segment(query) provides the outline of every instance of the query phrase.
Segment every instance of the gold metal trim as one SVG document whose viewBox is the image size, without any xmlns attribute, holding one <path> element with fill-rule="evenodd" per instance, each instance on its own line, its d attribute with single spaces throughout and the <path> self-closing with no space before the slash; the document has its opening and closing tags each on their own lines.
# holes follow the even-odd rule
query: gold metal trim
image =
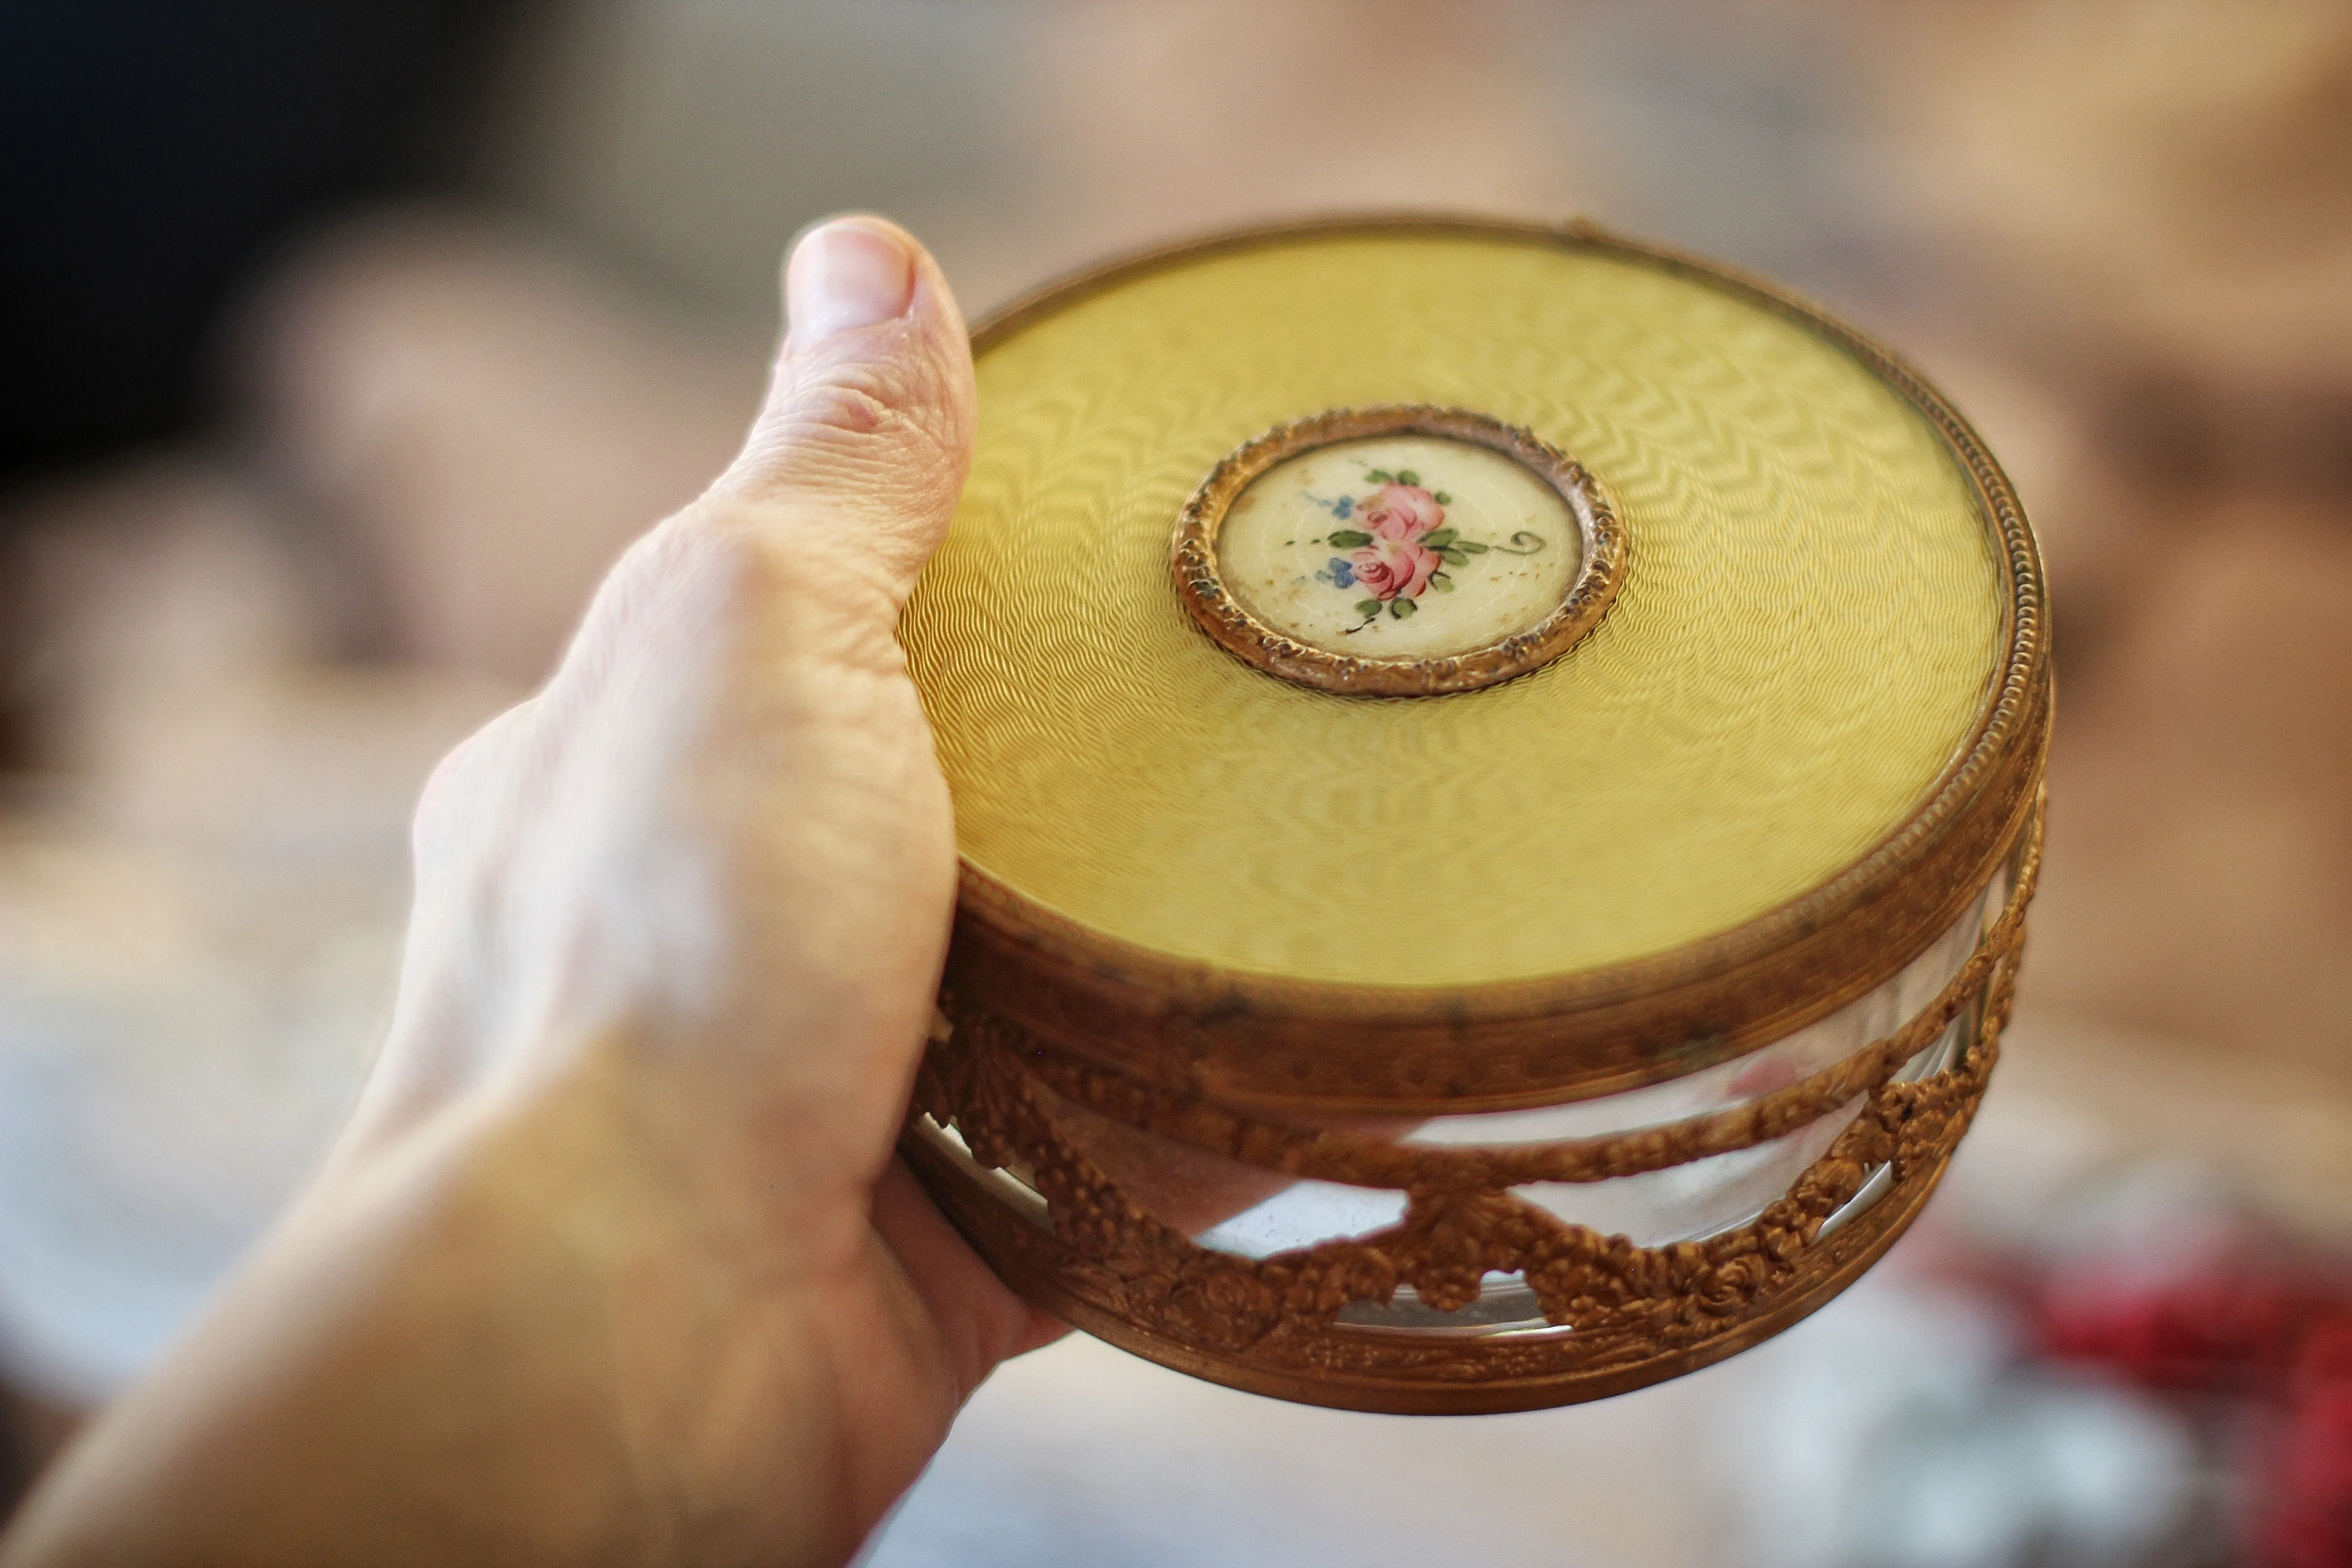
<svg viewBox="0 0 2352 1568">
<path fill-rule="evenodd" d="M 1880 1257 L 1922 1207 L 1979 1103 L 2012 1003 L 2030 886 L 2023 886 L 1951 988 L 1885 1043 L 1913 1055 L 1957 1024 L 1975 1026 L 1958 1063 L 1914 1082 L 1879 1077 L 1831 1147 L 1750 1223 L 1706 1238 L 1646 1247 L 1559 1220 L 1509 1191 L 1525 1180 L 1552 1178 L 1445 1150 L 1399 1147 L 1413 1171 L 1384 1170 L 1375 1184 L 1409 1192 L 1404 1219 L 1389 1229 L 1253 1259 L 1206 1249 L 1138 1205 L 1063 1131 L 1071 1110 L 1019 1041 L 983 1026 L 961 1027 L 927 1053 L 901 1152 L 950 1218 L 998 1273 L 1029 1300 L 1121 1347 L 1210 1381 L 1301 1402 L 1399 1414 L 1465 1414 L 1539 1408 L 1620 1393 L 1708 1364 L 1778 1332 L 1824 1304 Z M 1407 1286 L 1436 1311 L 1457 1311 L 1479 1300 L 1486 1274 L 1520 1273 L 1551 1328 L 1465 1335 L 1366 1329 L 1339 1321 L 1351 1303 L 1389 1300 Z M 984 1189 L 984 1173 L 1013 1165 L 1047 1206 L 1044 1225 Z M 915 1117 L 958 1130 L 970 1160 L 953 1157 Z M 1704 1142 L 1636 1163 L 1651 1169 L 1707 1156 Z M 1284 1164 L 1279 1149 L 1213 1151 L 1270 1167 Z M 1891 1185 L 1855 1215 L 1852 1207 L 1883 1170 Z M 1637 1154 L 1651 1130 L 1614 1138 Z"/>
<path fill-rule="evenodd" d="M 1306 1404 L 1379 1414 L 1435 1415 L 1498 1414 L 1542 1409 L 1612 1396 L 1702 1369 L 1769 1339 L 1822 1308 L 1879 1260 L 1911 1225 L 1938 1184 L 1949 1156 L 1938 1157 L 1885 1192 L 1856 1219 L 1809 1250 L 1807 1275 L 1696 1342 L 1633 1356 L 1614 1364 L 1573 1365 L 1543 1341 L 1509 1336 L 1392 1346 L 1391 1355 L 1365 1368 L 1273 1364 L 1168 1336 L 1131 1321 L 1061 1272 L 1069 1250 L 981 1190 L 957 1164 L 925 1141 L 909 1134 L 900 1152 L 959 1230 L 1023 1298 L 1100 1340 L 1174 1370 L 1242 1391 Z"/>
<path fill-rule="evenodd" d="M 1331 409 L 1276 426 L 1244 443 L 1217 464 L 1181 508 L 1171 544 L 1171 566 L 1180 600 L 1210 637 L 1245 664 L 1283 679 L 1342 695 L 1411 697 L 1465 691 L 1496 684 L 1550 663 L 1591 634 L 1613 603 L 1625 569 L 1624 528 L 1599 485 L 1579 462 L 1528 430 L 1467 410 L 1420 404 Z M 1581 562 L 1560 604 L 1533 626 L 1460 654 L 1420 658 L 1363 658 L 1337 653 L 1294 639 L 1265 624 L 1232 595 L 1221 575 L 1215 546 L 1227 510 L 1252 482 L 1279 463 L 1319 447 L 1372 437 L 1407 434 L 1438 437 L 1492 449 L 1528 468 L 1559 494 L 1579 523 Z"/>
<path fill-rule="evenodd" d="M 1537 1183 L 1581 1183 L 1619 1179 L 1756 1146 L 1785 1136 L 1888 1083 L 1983 995 L 2000 968 L 2015 965 L 2041 866 L 2041 822 L 2037 816 L 2006 906 L 1940 991 L 1902 1026 L 1795 1082 L 1743 1103 L 1624 1132 L 1549 1142 L 1496 1145 L 1416 1145 L 1372 1133 L 1254 1117 L 1206 1100 L 1138 1081 L 1057 1051 L 985 1015 L 959 1020 L 953 997 L 945 1004 L 951 1025 L 969 1027 L 990 1048 L 1010 1051 L 1039 1085 L 1059 1100 L 1149 1135 L 1186 1144 L 1223 1159 L 1297 1179 L 1402 1189 L 1454 1188 L 1499 1189 Z"/>
</svg>

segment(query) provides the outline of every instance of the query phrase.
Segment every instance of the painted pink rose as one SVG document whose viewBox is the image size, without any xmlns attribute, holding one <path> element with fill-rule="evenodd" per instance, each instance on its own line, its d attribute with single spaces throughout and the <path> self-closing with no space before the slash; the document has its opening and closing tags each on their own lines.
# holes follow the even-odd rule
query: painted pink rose
<svg viewBox="0 0 2352 1568">
<path fill-rule="evenodd" d="M 1419 597 L 1432 575 L 1443 566 L 1443 558 L 1436 552 L 1414 542 L 1377 535 L 1368 545 L 1356 549 L 1349 558 L 1358 584 L 1378 599 L 1385 603 L 1401 596 L 1409 599 Z"/>
<path fill-rule="evenodd" d="M 1363 504 L 1357 513 L 1364 527 L 1377 537 L 1410 542 L 1436 529 L 1444 521 L 1444 510 L 1429 489 L 1419 486 L 1388 483 Z"/>
</svg>

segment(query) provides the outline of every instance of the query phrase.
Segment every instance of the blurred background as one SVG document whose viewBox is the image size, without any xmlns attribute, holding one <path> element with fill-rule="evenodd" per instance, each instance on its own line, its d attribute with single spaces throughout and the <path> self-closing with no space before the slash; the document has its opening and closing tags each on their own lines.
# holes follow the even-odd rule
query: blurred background
<svg viewBox="0 0 2352 1568">
<path fill-rule="evenodd" d="M 1442 1423 L 1307 1411 L 1199 1384 L 1077 1338 L 1002 1371 L 870 1552 L 874 1564 L 1779 1564 L 1861 1568 L 2352 1563 L 2352 6 L 2310 4 L 1555 4 L 1536 0 L 0 0 L 0 1500 L 171 1338 L 325 1146 L 384 1018 L 405 895 L 404 818 L 431 761 L 542 676 L 604 563 L 719 468 L 747 423 L 776 331 L 776 259 L 801 225 L 846 206 L 887 212 L 934 247 L 970 314 L 1107 253 L 1251 220 L 1399 205 L 1598 222 L 1777 277 L 1898 346 L 1950 392 L 2012 470 L 2048 550 L 2063 686 L 2049 857 L 2011 1047 L 1944 1194 L 1885 1268 L 1782 1340 L 1709 1372 L 1591 1407 Z"/>
</svg>

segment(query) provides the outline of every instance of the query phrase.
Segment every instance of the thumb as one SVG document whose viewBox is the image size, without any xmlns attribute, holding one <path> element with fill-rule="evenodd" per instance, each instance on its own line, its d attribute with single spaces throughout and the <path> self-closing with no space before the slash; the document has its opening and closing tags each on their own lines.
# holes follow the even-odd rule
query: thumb
<svg viewBox="0 0 2352 1568">
<path fill-rule="evenodd" d="M 827 221 L 804 233 L 789 256 L 783 282 L 788 328 L 765 400 L 743 448 L 711 494 L 758 510 L 779 530 L 839 547 L 835 558 L 871 574 L 895 612 L 950 523 L 971 458 L 976 404 L 966 326 L 937 263 L 909 234 L 878 216 L 855 216 Z"/>
</svg>

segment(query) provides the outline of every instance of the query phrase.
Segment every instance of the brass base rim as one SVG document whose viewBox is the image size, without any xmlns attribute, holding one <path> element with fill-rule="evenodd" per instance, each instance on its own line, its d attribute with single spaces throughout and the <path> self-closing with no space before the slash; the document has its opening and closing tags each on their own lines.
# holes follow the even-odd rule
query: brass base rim
<svg viewBox="0 0 2352 1568">
<path fill-rule="evenodd" d="M 911 1130 L 900 1141 L 900 1153 L 952 1224 L 1004 1282 L 1025 1300 L 1109 1344 L 1171 1370 L 1248 1394 L 1331 1408 L 1390 1415 L 1469 1415 L 1527 1412 L 1613 1397 L 1703 1369 L 1771 1339 L 1829 1304 L 1878 1261 L 1908 1229 L 1937 1188 L 1950 1160 L 1948 1152 L 1913 1171 L 1810 1252 L 1808 1277 L 1769 1297 L 1706 1339 L 1629 1363 L 1464 1381 L 1463 1363 L 1475 1366 L 1482 1343 L 1503 1351 L 1525 1344 L 1509 1337 L 1451 1342 L 1454 1372 L 1445 1378 L 1268 1366 L 1151 1331 L 1088 1303 L 1055 1279 L 1058 1255 L 1077 1260 L 1064 1242 L 1017 1214 L 986 1190 L 979 1177 Z"/>
</svg>

